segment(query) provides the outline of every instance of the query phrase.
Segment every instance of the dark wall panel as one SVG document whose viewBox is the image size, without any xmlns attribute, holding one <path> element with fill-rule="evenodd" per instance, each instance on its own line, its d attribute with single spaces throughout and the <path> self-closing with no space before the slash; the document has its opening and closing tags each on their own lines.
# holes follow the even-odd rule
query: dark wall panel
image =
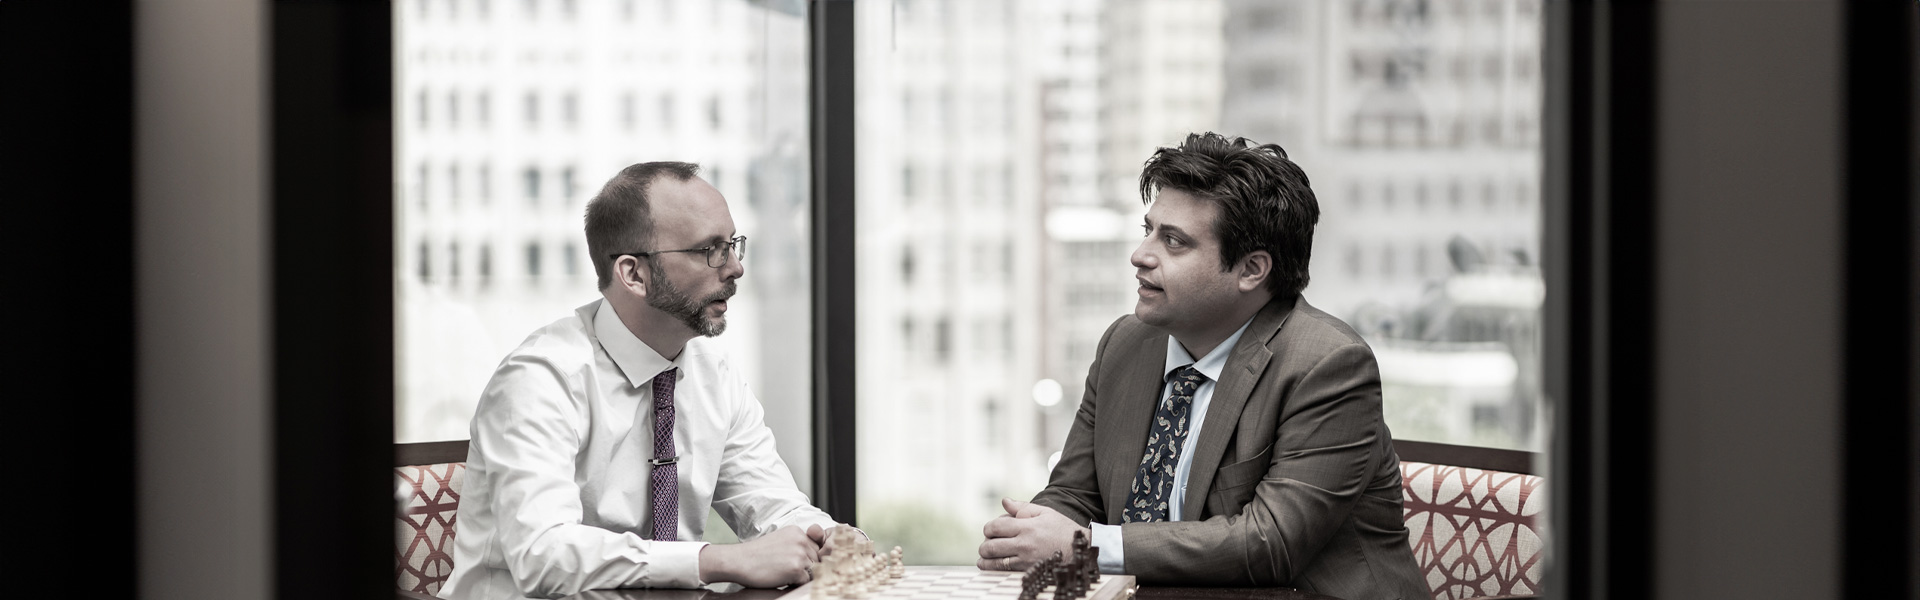
<svg viewBox="0 0 1920 600">
<path fill-rule="evenodd" d="M 14 540 L 34 540 L 35 547 L 17 567 L 39 581 L 87 581 L 102 596 L 131 596 L 134 592 L 134 275 L 132 266 L 133 194 L 133 8 L 128 0 L 81 2 L 14 0 L 0 3 L 0 117 L 0 193 L 7 211 L 0 219 L 0 250 L 6 258 L 7 339 L 4 361 L 14 385 L 7 391 L 10 432 L 4 437 L 7 456 L 12 457 L 9 488 L 34 491 L 11 498 Z"/>
<path fill-rule="evenodd" d="M 1911 501 L 1918 462 L 1911 457 L 1913 390 L 1910 372 L 1914 333 L 1912 272 L 1914 155 L 1912 134 L 1913 90 L 1915 3 L 1857 2 L 1845 4 L 1845 78 L 1846 234 L 1844 453 L 1843 537 L 1847 552 L 1842 575 L 1847 598 L 1896 598 L 1916 591 L 1901 573 L 1911 565 L 1914 515 Z"/>
<path fill-rule="evenodd" d="M 371 598 L 392 594 L 392 458 L 394 363 L 393 349 L 392 58 L 391 6 L 384 2 L 277 1 L 272 7 L 271 120 L 274 341 L 276 588 L 279 598 Z"/>
<path fill-rule="evenodd" d="M 1844 153 L 1841 3 L 1750 3 L 1672 2 L 1660 3 L 1656 210 L 1655 429 L 1655 596 L 1664 598 L 1835 597 L 1841 593 L 1842 408 L 1844 345 Z"/>
</svg>

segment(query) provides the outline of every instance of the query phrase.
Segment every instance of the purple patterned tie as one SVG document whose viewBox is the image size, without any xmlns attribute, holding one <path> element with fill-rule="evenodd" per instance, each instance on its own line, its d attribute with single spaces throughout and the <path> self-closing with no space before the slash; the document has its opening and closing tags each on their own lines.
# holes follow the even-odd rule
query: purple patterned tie
<svg viewBox="0 0 1920 600">
<path fill-rule="evenodd" d="M 673 398 L 677 367 L 657 375 L 653 381 L 654 417 L 654 457 L 650 461 L 653 516 L 653 541 L 677 541 L 677 506 L 678 500 L 676 456 L 673 429 L 675 417 Z"/>
</svg>

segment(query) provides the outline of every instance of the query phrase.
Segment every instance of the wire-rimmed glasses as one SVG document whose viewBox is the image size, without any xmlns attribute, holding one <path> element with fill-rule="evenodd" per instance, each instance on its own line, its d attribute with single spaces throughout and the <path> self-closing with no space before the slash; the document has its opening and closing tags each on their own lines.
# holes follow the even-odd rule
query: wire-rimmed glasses
<svg viewBox="0 0 1920 600">
<path fill-rule="evenodd" d="M 699 252 L 704 254 L 706 263 L 709 267 L 718 268 L 725 266 L 730 258 L 744 262 L 747 248 L 746 243 L 748 239 L 744 236 L 736 236 L 725 243 L 695 248 L 612 254 L 608 258 L 615 259 L 623 256 L 646 257 L 652 255 L 671 253 Z"/>
</svg>

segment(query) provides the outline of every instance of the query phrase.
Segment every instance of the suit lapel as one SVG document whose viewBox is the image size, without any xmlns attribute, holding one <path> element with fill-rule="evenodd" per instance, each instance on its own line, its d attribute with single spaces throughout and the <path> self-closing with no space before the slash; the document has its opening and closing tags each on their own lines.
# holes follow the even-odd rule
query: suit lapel
<svg viewBox="0 0 1920 600">
<path fill-rule="evenodd" d="M 1240 418 L 1252 391 L 1273 356 L 1268 344 L 1291 313 L 1294 303 L 1275 300 L 1261 309 L 1231 352 L 1210 400 L 1188 475 L 1187 491 L 1182 507 L 1183 519 L 1198 520 L 1227 446 L 1234 436 Z"/>
<path fill-rule="evenodd" d="M 1120 375 L 1113 404 L 1102 407 L 1100 427 L 1113 426 L 1106 438 L 1107 448 L 1096 448 L 1098 455 L 1116 457 L 1114 461 L 1108 463 L 1101 474 L 1103 494 L 1109 519 L 1116 525 L 1129 493 L 1131 484 L 1145 451 L 1145 442 L 1160 393 L 1166 357 L 1167 334 L 1145 336 L 1140 346 L 1129 351 Z"/>
</svg>

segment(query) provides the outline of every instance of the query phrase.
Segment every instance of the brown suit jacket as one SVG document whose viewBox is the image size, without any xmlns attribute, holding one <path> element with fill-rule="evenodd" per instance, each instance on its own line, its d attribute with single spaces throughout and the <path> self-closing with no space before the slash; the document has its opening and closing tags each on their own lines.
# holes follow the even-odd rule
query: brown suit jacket
<svg viewBox="0 0 1920 600">
<path fill-rule="evenodd" d="M 1348 325 L 1300 300 L 1277 299 L 1261 309 L 1233 349 L 1210 402 L 1191 463 L 1181 522 L 1127 523 L 1122 528 L 1126 572 L 1148 583 L 1238 586 L 1289 586 L 1353 600 L 1431 597 L 1413 558 L 1404 524 L 1398 459 L 1382 416 L 1380 379 L 1372 351 Z M 1122 509 L 1145 449 L 1145 438 L 1160 395 L 1168 334 L 1127 315 L 1116 321 L 1103 337 L 1087 379 L 1084 397 L 1049 485 L 1033 499 L 1079 522 L 1122 523 Z"/>
</svg>

